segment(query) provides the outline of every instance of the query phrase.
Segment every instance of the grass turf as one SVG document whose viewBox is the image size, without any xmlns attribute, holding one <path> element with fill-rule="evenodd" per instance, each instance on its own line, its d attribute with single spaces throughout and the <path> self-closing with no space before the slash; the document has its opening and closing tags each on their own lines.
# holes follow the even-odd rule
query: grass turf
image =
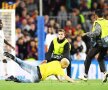
<svg viewBox="0 0 108 90">
<path fill-rule="evenodd" d="M 0 81 L 0 90 L 108 90 L 108 82 L 104 84 L 100 82 L 102 81 L 99 80 L 90 80 L 86 82 L 82 81 L 79 81 L 79 83 L 75 83 L 61 82 L 50 80 L 46 80 L 48 81 L 42 81 L 38 83 L 17 83 L 10 81 Z"/>
</svg>

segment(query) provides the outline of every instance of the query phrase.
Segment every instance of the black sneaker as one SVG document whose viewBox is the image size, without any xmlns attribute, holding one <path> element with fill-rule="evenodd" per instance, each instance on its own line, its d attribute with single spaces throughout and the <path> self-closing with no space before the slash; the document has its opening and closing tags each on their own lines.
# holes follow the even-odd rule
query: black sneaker
<svg viewBox="0 0 108 90">
<path fill-rule="evenodd" d="M 5 81 L 14 81 L 14 76 L 9 76 L 11 77 L 6 78 Z"/>
<path fill-rule="evenodd" d="M 16 78 L 15 77 L 13 81 L 16 82 L 20 83 L 22 82 L 18 79 Z"/>
<path fill-rule="evenodd" d="M 11 54 L 7 52 L 4 52 L 4 56 L 5 56 L 13 60 L 15 60 L 15 57 Z"/>
</svg>

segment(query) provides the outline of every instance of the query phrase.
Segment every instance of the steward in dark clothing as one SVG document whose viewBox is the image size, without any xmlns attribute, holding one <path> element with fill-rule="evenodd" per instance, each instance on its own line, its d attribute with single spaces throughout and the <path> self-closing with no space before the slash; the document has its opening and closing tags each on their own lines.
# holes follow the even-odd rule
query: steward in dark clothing
<svg viewBox="0 0 108 90">
<path fill-rule="evenodd" d="M 53 61 L 54 60 L 58 60 L 59 62 L 62 58 L 66 58 L 71 62 L 70 57 L 70 45 L 68 41 L 65 37 L 65 31 L 62 29 L 58 31 L 58 37 L 53 40 L 50 45 L 49 48 L 48 52 L 46 54 L 46 60 L 49 60 L 47 62 Z M 71 69 L 70 71 L 71 67 L 71 64 L 70 64 L 68 68 L 67 67 L 67 72 L 68 76 L 71 76 Z"/>
</svg>

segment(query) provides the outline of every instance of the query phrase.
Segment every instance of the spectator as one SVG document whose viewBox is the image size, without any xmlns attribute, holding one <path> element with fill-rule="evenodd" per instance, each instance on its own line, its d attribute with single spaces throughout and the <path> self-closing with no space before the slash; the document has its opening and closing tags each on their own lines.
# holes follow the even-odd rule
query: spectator
<svg viewBox="0 0 108 90">
<path fill-rule="evenodd" d="M 38 9 L 37 7 L 37 3 L 34 3 L 34 0 L 29 0 L 27 4 L 27 10 L 29 15 L 32 15 L 34 11 Z"/>
<path fill-rule="evenodd" d="M 86 58 L 86 54 L 84 53 L 82 53 L 83 48 L 82 44 L 81 46 L 79 46 L 77 41 L 74 41 L 73 45 L 71 49 L 71 53 L 73 61 L 74 60 L 85 60 Z"/>
<path fill-rule="evenodd" d="M 82 30 L 82 28 L 80 24 L 79 23 L 76 27 L 76 31 L 74 32 L 75 34 L 75 36 L 82 36 L 84 32 L 84 30 Z"/>
<path fill-rule="evenodd" d="M 44 16 L 45 22 L 45 26 L 47 26 L 48 28 L 49 24 L 49 16 L 47 15 Z"/>
<path fill-rule="evenodd" d="M 45 44 L 48 51 L 50 44 L 51 43 L 53 39 L 57 37 L 57 33 L 56 35 L 54 29 L 55 28 L 49 27 L 47 33 L 45 41 Z"/>
<path fill-rule="evenodd" d="M 19 38 L 16 44 L 17 50 L 17 55 L 18 57 L 23 59 L 23 60 L 27 58 L 27 53 L 28 55 L 27 48 L 27 44 L 28 43 L 24 42 L 24 37 L 20 37 L 22 38 Z"/>
<path fill-rule="evenodd" d="M 77 39 L 76 39 L 78 43 L 79 46 L 82 46 L 83 49 L 82 50 L 83 53 L 87 52 L 86 51 L 86 45 L 84 41 L 83 41 L 81 36 L 77 36 Z"/>
<path fill-rule="evenodd" d="M 31 38 L 35 38 L 36 36 L 36 29 L 35 24 L 31 24 L 30 26 L 30 30 L 27 32 L 29 33 Z"/>
<path fill-rule="evenodd" d="M 95 1 L 92 6 L 91 11 L 95 11 L 98 7 L 97 8 L 98 5 Z"/>
<path fill-rule="evenodd" d="M 28 25 L 35 24 L 35 20 L 31 17 L 29 17 L 28 20 Z"/>
<path fill-rule="evenodd" d="M 34 58 L 36 61 L 38 58 L 38 56 L 37 49 L 38 51 L 37 46 L 37 41 L 33 40 L 30 40 L 29 44 L 27 48 L 28 54 L 27 58 Z"/>
<path fill-rule="evenodd" d="M 77 13 L 73 11 L 70 13 L 69 14 L 69 20 L 71 20 L 72 26 L 75 27 L 76 27 L 78 23 L 78 20 Z"/>
<path fill-rule="evenodd" d="M 20 15 L 18 16 L 22 17 L 22 13 L 25 8 L 26 8 L 26 4 L 22 1 L 19 1 L 18 6 L 16 8 L 16 15 Z"/>
<path fill-rule="evenodd" d="M 76 14 L 78 19 L 76 20 L 78 20 L 78 24 L 81 24 L 83 30 L 84 29 L 85 31 L 85 18 L 83 14 L 79 11 L 80 10 L 76 8 L 73 10 Z"/>
<path fill-rule="evenodd" d="M 23 32 L 24 38 L 24 42 L 27 43 L 30 41 L 31 37 L 29 36 L 29 32 L 25 29 Z"/>
<path fill-rule="evenodd" d="M 80 8 L 79 6 L 81 12 L 85 12 L 89 11 L 88 5 L 87 1 L 83 0 L 80 0 L 80 6 L 79 4 Z"/>
<path fill-rule="evenodd" d="M 99 9 L 103 9 L 104 8 L 104 4 L 105 0 L 99 0 L 98 3 L 97 9 L 98 8 Z"/>
<path fill-rule="evenodd" d="M 16 42 L 20 37 L 24 36 L 23 35 L 20 28 L 17 28 L 16 31 L 16 36 L 15 34 L 16 38 Z"/>
<path fill-rule="evenodd" d="M 25 8 L 22 12 L 22 17 L 21 15 L 20 19 L 21 23 L 24 19 L 27 19 L 27 9 Z"/>
<path fill-rule="evenodd" d="M 28 24 L 26 19 L 23 19 L 22 22 L 22 24 L 21 28 L 23 32 L 25 29 L 28 31 L 30 30 L 30 26 Z"/>
<path fill-rule="evenodd" d="M 65 6 L 61 6 L 60 9 L 60 11 L 58 13 L 58 21 L 60 24 L 62 29 L 63 27 L 64 29 L 65 23 L 66 25 L 67 15 L 68 15 L 66 10 Z"/>
<path fill-rule="evenodd" d="M 75 35 L 75 29 L 76 28 L 72 27 L 72 24 L 70 20 L 69 19 L 66 23 L 66 27 L 65 25 L 64 29 L 66 32 L 66 34 L 67 36 L 70 31 L 70 35 L 73 36 Z"/>
<path fill-rule="evenodd" d="M 37 19 L 38 15 L 38 11 L 36 10 L 32 13 L 32 17 L 35 21 Z"/>
<path fill-rule="evenodd" d="M 16 22 L 15 20 L 16 24 L 16 28 L 21 28 L 21 24 L 19 15 L 16 15 L 16 20 L 15 18 Z"/>
</svg>

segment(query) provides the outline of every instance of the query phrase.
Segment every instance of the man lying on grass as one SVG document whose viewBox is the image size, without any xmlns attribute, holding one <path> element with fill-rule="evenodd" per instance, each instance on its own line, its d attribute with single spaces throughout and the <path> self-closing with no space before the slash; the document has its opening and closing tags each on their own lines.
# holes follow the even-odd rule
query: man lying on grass
<svg viewBox="0 0 108 90">
<path fill-rule="evenodd" d="M 69 65 L 70 64 L 68 59 L 64 58 L 60 61 L 53 61 L 48 63 L 44 63 L 38 66 L 33 66 L 26 63 L 22 60 L 18 58 L 7 52 L 4 52 L 4 56 L 5 56 L 12 59 L 13 60 L 18 64 L 19 64 L 20 67 L 26 71 L 31 74 L 32 78 L 30 79 L 21 79 L 19 80 L 16 78 L 14 78 L 18 80 L 15 81 L 25 83 L 34 83 L 38 82 L 42 80 L 45 80 L 48 76 L 55 75 L 58 80 L 61 81 L 59 77 L 62 77 L 66 80 L 73 83 L 74 82 L 75 82 L 73 79 L 66 75 L 63 69 L 67 68 Z"/>
</svg>

